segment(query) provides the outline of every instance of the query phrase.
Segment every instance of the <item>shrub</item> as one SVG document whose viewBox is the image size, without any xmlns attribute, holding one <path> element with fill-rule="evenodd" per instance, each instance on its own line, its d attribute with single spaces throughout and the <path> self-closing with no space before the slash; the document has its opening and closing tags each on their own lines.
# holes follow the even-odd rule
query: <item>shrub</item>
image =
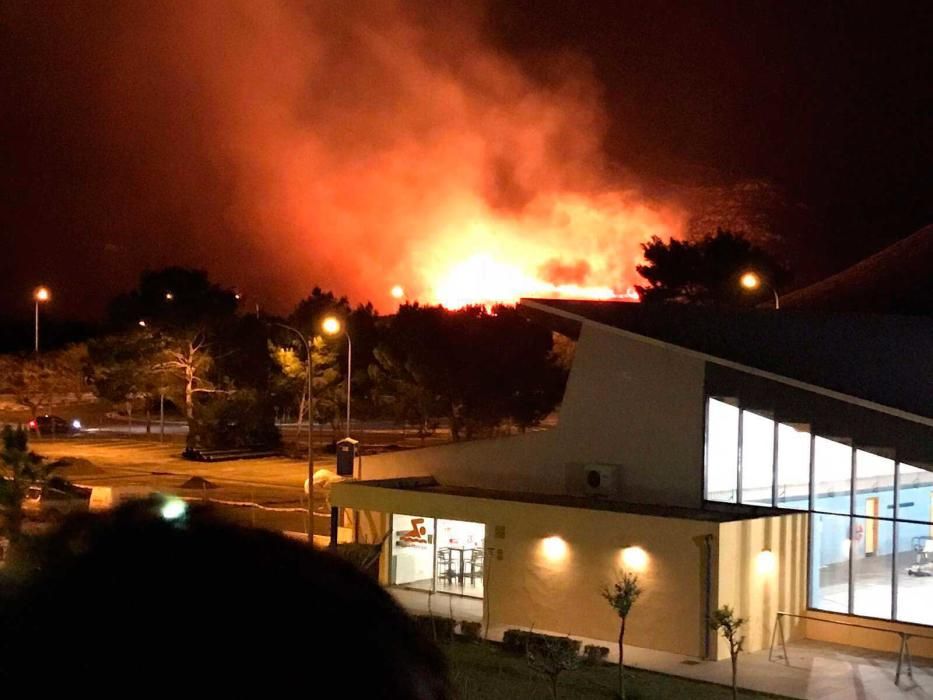
<svg viewBox="0 0 933 700">
<path fill-rule="evenodd" d="M 445 639 L 450 640 L 453 635 L 454 621 L 449 618 L 429 615 L 418 615 L 414 617 L 416 625 L 423 635 L 434 642 Z"/>
<path fill-rule="evenodd" d="M 464 620 L 460 622 L 460 635 L 472 641 L 479 641 L 481 637 L 482 624 L 480 622 Z"/>
<path fill-rule="evenodd" d="M 270 401 L 251 390 L 242 390 L 230 395 L 216 395 L 199 408 L 196 418 L 189 423 L 188 447 L 204 449 L 231 449 L 260 447 L 264 448 L 279 447 L 282 438 L 274 421 L 274 410 Z"/>
<path fill-rule="evenodd" d="M 548 635 L 520 629 L 511 629 L 506 631 L 503 637 L 503 647 L 507 652 L 519 655 L 524 655 L 530 650 L 545 646 L 555 645 L 559 647 L 566 647 L 575 654 L 579 654 L 581 641 L 566 637 Z"/>
<path fill-rule="evenodd" d="M 584 656 L 585 662 L 589 665 L 596 666 L 600 665 L 608 658 L 609 648 L 607 647 L 592 645 L 586 645 L 584 648 Z"/>
</svg>

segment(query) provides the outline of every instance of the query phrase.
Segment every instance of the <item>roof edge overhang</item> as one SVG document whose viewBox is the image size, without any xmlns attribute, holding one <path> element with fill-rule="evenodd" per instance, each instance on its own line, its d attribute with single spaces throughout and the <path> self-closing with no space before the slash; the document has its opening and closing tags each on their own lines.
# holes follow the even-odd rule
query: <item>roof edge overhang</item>
<svg viewBox="0 0 933 700">
<path fill-rule="evenodd" d="M 797 388 L 926 426 L 933 427 L 933 418 L 927 417 L 848 394 L 753 367 L 620 328 L 607 324 L 549 305 L 546 300 L 526 298 L 521 298 L 519 304 L 526 316 L 556 331 L 577 340 L 584 324 L 595 327 L 603 331 L 649 345 L 661 348 L 687 356 Z M 574 333 L 565 332 L 560 329 L 565 328 Z"/>
</svg>

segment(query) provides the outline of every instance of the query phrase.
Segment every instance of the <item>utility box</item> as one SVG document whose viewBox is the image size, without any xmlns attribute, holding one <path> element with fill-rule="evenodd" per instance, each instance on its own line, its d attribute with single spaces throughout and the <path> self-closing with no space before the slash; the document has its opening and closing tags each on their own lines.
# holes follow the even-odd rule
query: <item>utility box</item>
<svg viewBox="0 0 933 700">
<path fill-rule="evenodd" d="M 357 451 L 359 442 L 352 438 L 348 437 L 341 440 L 336 443 L 336 467 L 338 476 L 351 477 L 354 475 L 354 464 L 357 457 Z"/>
</svg>

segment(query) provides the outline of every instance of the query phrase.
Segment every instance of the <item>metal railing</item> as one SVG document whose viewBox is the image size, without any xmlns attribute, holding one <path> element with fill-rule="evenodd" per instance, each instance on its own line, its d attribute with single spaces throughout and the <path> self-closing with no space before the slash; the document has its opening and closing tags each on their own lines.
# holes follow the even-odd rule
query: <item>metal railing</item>
<svg viewBox="0 0 933 700">
<path fill-rule="evenodd" d="M 773 661 L 773 655 L 776 638 L 778 637 L 783 651 L 783 657 L 786 665 L 790 666 L 782 620 L 783 616 L 793 618 L 838 625 L 846 627 L 864 629 L 876 632 L 883 632 L 897 635 L 900 639 L 900 644 L 894 682 L 898 686 L 905 660 L 907 667 L 907 676 L 913 679 L 913 673 L 912 658 L 909 646 L 909 638 L 914 637 L 928 639 L 933 639 L 930 635 L 917 634 L 862 624 L 828 619 L 780 611 L 776 614 L 775 624 L 772 632 L 769 653 L 769 661 Z"/>
</svg>

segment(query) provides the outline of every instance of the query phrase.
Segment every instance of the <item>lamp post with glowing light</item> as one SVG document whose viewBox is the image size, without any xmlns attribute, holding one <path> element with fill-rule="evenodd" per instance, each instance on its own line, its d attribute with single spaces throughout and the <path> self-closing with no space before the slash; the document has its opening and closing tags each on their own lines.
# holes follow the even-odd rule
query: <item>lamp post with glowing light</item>
<svg viewBox="0 0 933 700">
<path fill-rule="evenodd" d="M 780 301 L 778 293 L 772 285 L 763 281 L 760 275 L 752 271 L 747 271 L 741 275 L 739 282 L 744 289 L 749 290 L 756 290 L 764 284 L 772 292 L 774 300 L 774 306 L 775 310 L 780 310 Z"/>
<path fill-rule="evenodd" d="M 276 325 L 293 333 L 299 337 L 306 350 L 307 356 L 307 363 L 306 367 L 307 379 L 308 413 L 308 437 L 307 441 L 308 457 L 307 476 L 308 482 L 308 541 L 313 545 L 314 527 L 314 479 L 313 434 L 313 386 L 312 381 L 314 364 L 312 351 L 313 347 L 313 339 L 309 340 L 300 330 L 284 324 L 276 324 Z"/>
<path fill-rule="evenodd" d="M 40 304 L 48 302 L 51 298 L 51 294 L 48 288 L 44 286 L 39 286 L 34 290 L 35 314 L 35 325 L 34 348 L 36 355 L 39 351 L 39 310 Z"/>
<path fill-rule="evenodd" d="M 333 316 L 328 316 L 322 323 L 322 328 L 325 333 L 330 336 L 337 336 L 343 329 L 343 335 L 346 337 L 348 346 L 347 361 L 347 373 L 346 377 L 347 387 L 346 410 L 346 437 L 350 438 L 351 398 L 352 356 L 352 342 L 349 332 L 337 318 Z"/>
</svg>

